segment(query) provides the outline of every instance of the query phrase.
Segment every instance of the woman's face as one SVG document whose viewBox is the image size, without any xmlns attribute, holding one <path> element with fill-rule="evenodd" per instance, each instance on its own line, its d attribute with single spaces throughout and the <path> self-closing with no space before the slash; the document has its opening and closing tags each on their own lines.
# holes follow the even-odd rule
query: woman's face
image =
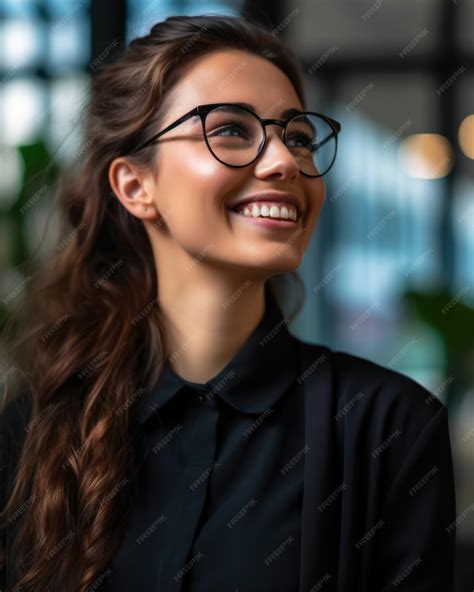
<svg viewBox="0 0 474 592">
<path fill-rule="evenodd" d="M 295 158 L 281 141 L 282 127 L 274 125 L 266 126 L 267 145 L 256 161 L 246 167 L 234 168 L 221 163 L 211 155 L 203 138 L 200 117 L 193 117 L 159 138 L 155 176 L 148 180 L 147 189 L 161 218 L 156 224 L 145 223 L 157 258 L 158 269 L 172 261 L 175 268 L 195 262 L 219 267 L 220 272 L 230 271 L 243 277 L 264 278 L 298 268 L 319 216 L 325 198 L 326 188 L 322 178 L 309 178 L 300 173 Z M 290 81 L 280 69 L 263 58 L 235 50 L 225 50 L 204 56 L 192 65 L 174 91 L 174 100 L 161 125 L 162 129 L 199 104 L 222 102 L 244 102 L 250 104 L 261 118 L 283 119 L 281 112 L 289 108 L 303 108 Z M 230 205 L 242 198 L 270 190 L 288 192 L 300 198 L 304 212 L 293 227 L 272 227 L 261 224 L 231 210 Z"/>
</svg>

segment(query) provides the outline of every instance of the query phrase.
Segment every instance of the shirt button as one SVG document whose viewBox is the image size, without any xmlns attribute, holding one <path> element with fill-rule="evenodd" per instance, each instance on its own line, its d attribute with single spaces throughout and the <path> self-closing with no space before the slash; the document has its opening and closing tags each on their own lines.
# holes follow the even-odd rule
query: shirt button
<svg viewBox="0 0 474 592">
<path fill-rule="evenodd" d="M 217 398 L 215 395 L 199 395 L 198 398 L 199 402 L 203 404 L 205 406 L 210 408 L 214 408 L 214 409 L 218 407 L 218 403 Z"/>
</svg>

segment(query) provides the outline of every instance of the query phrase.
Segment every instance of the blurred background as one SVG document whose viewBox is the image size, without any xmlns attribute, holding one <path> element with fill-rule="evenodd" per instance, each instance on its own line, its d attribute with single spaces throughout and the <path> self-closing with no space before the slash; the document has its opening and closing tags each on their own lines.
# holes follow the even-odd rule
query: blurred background
<svg viewBox="0 0 474 592">
<path fill-rule="evenodd" d="M 456 592 L 474 589 L 474 32 L 474 0 L 301 0 L 296 4 L 283 0 L 215 2 L 174 0 L 0 0 L 0 322 L 2 327 L 8 310 L 17 304 L 30 279 L 19 271 L 20 264 L 34 252 L 45 258 L 55 243 L 55 219 L 52 197 L 58 173 L 78 156 L 82 139 L 80 112 L 87 100 L 90 77 L 121 47 L 136 36 L 146 34 L 154 23 L 175 14 L 222 13 L 253 17 L 267 26 L 298 54 L 304 70 L 309 109 L 328 114 L 342 123 L 337 160 L 326 178 L 327 197 L 318 225 L 299 271 L 306 286 L 306 304 L 290 329 L 300 338 L 365 357 L 410 376 L 425 386 L 448 407 L 457 492 L 457 543 Z M 0 383 L 7 381 L 12 370 L 5 367 L 0 357 Z M 52 163 L 47 175 L 40 174 Z"/>
</svg>

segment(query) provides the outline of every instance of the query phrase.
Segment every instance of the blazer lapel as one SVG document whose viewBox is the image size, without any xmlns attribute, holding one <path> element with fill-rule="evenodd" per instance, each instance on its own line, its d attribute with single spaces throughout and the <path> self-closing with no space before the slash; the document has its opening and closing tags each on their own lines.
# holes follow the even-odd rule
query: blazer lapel
<svg viewBox="0 0 474 592">
<path fill-rule="evenodd" d="M 302 365 L 302 374 L 299 380 L 303 382 L 305 409 L 305 443 L 310 449 L 305 456 L 302 518 L 300 575 L 299 592 L 309 592 L 314 585 L 314 590 L 334 590 L 337 583 L 337 561 L 340 520 L 339 516 L 338 503 L 328 503 L 327 498 L 340 485 L 336 450 L 337 438 L 333 391 L 333 380 L 330 362 L 330 351 L 327 347 L 300 342 Z"/>
</svg>

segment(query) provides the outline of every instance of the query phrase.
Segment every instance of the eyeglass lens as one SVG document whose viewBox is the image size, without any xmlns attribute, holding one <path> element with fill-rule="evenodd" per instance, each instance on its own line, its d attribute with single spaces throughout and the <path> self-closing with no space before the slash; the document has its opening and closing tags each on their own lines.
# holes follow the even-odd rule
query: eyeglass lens
<svg viewBox="0 0 474 592">
<path fill-rule="evenodd" d="M 205 122 L 205 131 L 209 147 L 217 159 L 226 164 L 237 166 L 244 166 L 251 163 L 256 157 L 264 140 L 263 127 L 258 118 L 251 113 L 237 106 L 220 106 L 210 111 L 207 115 Z M 325 174 L 333 164 L 336 153 L 336 134 L 330 124 L 320 117 L 309 113 L 305 113 L 292 119 L 286 129 L 286 146 L 294 156 L 301 171 L 311 176 L 320 176 Z"/>
</svg>

